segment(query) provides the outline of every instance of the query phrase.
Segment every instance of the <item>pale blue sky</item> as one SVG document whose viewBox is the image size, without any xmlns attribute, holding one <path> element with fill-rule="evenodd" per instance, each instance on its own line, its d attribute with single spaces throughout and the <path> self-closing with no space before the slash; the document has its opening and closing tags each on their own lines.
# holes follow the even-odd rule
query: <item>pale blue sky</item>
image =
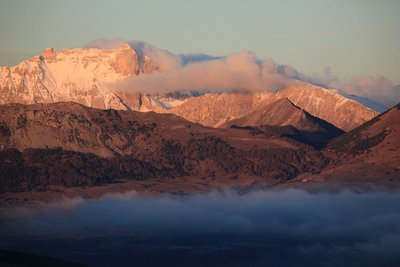
<svg viewBox="0 0 400 267">
<path fill-rule="evenodd" d="M 322 71 L 323 67 L 330 66 L 334 72 L 345 79 L 355 75 L 368 75 L 383 74 L 399 84 L 400 77 L 400 0 L 278 0 L 274 1 L 260 0 L 204 0 L 200 1 L 186 0 L 150 0 L 132 1 L 102 0 L 96 1 L 58 0 L 0 0 L 0 65 L 12 65 L 41 51 L 47 47 L 54 47 L 60 49 L 80 46 L 98 37 L 113 38 L 120 37 L 127 40 L 143 40 L 176 53 L 205 53 L 213 55 L 225 55 L 235 52 L 246 50 L 254 51 L 258 57 L 264 59 L 271 58 L 280 63 L 290 64 L 300 71 L 310 75 Z"/>
</svg>

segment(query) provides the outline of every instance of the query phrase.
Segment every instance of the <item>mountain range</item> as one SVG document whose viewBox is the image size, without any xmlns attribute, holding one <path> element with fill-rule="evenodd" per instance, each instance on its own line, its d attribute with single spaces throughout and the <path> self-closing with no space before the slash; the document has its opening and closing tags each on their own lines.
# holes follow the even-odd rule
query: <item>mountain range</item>
<svg viewBox="0 0 400 267">
<path fill-rule="evenodd" d="M 153 187 L 157 191 L 173 190 L 166 184 L 174 184 L 177 191 L 183 183 L 194 191 L 229 186 L 271 186 L 284 183 L 308 183 L 331 182 L 350 183 L 365 182 L 384 183 L 400 182 L 400 164 L 398 154 L 400 147 L 398 123 L 400 116 L 399 104 L 382 114 L 340 93 L 299 80 L 295 80 L 274 91 L 239 90 L 234 88 L 220 91 L 184 91 L 148 93 L 118 87 L 119 82 L 141 76 L 169 72 L 156 59 L 126 44 L 112 49 L 82 48 L 59 51 L 48 49 L 41 54 L 12 67 L 1 67 L 0 73 L 0 192 L 40 190 L 55 186 L 67 188 L 116 184 L 136 183 L 143 191 Z"/>
<path fill-rule="evenodd" d="M 42 53 L 13 67 L 0 67 L 0 104 L 11 103 L 33 104 L 38 103 L 50 103 L 72 101 L 91 107 L 105 109 L 111 108 L 120 110 L 151 111 L 162 113 L 173 113 L 190 121 L 213 127 L 218 127 L 230 120 L 244 116 L 256 109 L 271 103 L 281 98 L 287 98 L 296 105 L 313 115 L 322 119 L 346 131 L 350 130 L 356 127 L 379 114 L 379 112 L 371 109 L 352 99 L 344 96 L 334 90 L 330 90 L 297 80 L 292 82 L 276 91 L 261 91 L 225 90 L 220 92 L 182 93 L 177 92 L 168 93 L 164 92 L 150 94 L 142 93 L 136 89 L 122 89 L 117 84 L 129 78 L 168 72 L 160 61 L 126 44 L 111 49 L 81 48 L 58 51 L 51 48 L 47 49 Z M 140 88 L 145 92 L 147 88 Z"/>
<path fill-rule="evenodd" d="M 212 128 L 192 123 L 172 114 L 159 114 L 152 112 L 143 112 L 93 109 L 73 102 L 29 105 L 17 104 L 7 104 L 0 106 L 0 159 L 1 187 L 3 192 L 12 191 L 23 191 L 57 185 L 66 187 L 89 186 L 142 181 L 149 187 L 148 183 L 160 185 L 173 181 L 188 183 L 196 190 L 221 186 L 246 185 L 268 186 L 295 181 L 324 181 L 354 183 L 365 181 L 381 183 L 399 182 L 400 172 L 398 154 L 400 142 L 398 137 L 399 105 L 345 134 L 330 124 L 307 114 L 287 100 L 279 100 L 275 105 L 292 105 L 295 113 L 291 118 L 309 116 L 301 125 L 308 129 L 331 131 L 337 137 L 321 148 L 321 142 L 317 139 L 313 147 L 312 138 L 305 138 L 297 128 L 291 125 L 238 126 L 227 128 Z M 284 122 L 289 117 L 283 116 Z"/>
</svg>

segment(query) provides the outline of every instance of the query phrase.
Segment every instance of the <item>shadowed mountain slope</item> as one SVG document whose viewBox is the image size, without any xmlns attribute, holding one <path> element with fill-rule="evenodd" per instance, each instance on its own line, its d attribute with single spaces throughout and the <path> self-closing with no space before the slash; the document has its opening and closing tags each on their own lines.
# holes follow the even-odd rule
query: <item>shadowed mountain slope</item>
<svg viewBox="0 0 400 267">
<path fill-rule="evenodd" d="M 314 179 L 319 181 L 352 183 L 363 182 L 379 183 L 396 182 L 400 182 L 400 103 L 384 113 L 351 131 L 340 136 L 332 140 L 323 151 L 325 155 L 330 159 L 330 164 L 323 169 L 320 174 L 308 176 L 304 175 L 298 179 L 308 178 L 306 179 Z"/>
<path fill-rule="evenodd" d="M 278 126 L 292 126 L 295 128 L 290 128 L 286 127 L 286 130 L 291 130 L 284 133 L 287 136 L 291 136 L 296 139 L 317 147 L 321 147 L 333 138 L 345 133 L 343 131 L 331 124 L 323 120 L 313 116 L 295 105 L 288 98 L 282 98 L 268 105 L 260 107 L 249 114 L 243 117 L 229 121 L 221 127 L 230 127 L 234 125 L 239 126 L 252 126 L 259 127 L 263 125 Z M 275 129 L 279 129 L 276 126 Z"/>
</svg>

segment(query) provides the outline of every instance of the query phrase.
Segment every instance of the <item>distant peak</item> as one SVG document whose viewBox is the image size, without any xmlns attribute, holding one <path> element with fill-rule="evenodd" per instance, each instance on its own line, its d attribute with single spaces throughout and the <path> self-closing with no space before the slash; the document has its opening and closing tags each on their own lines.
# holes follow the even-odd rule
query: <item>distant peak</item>
<svg viewBox="0 0 400 267">
<path fill-rule="evenodd" d="M 54 53 L 55 51 L 56 50 L 52 47 L 48 47 L 50 48 L 46 48 L 43 52 L 44 53 Z"/>
<path fill-rule="evenodd" d="M 137 54 L 136 50 L 132 48 L 129 44 L 125 42 L 120 42 L 122 43 L 115 44 L 114 46 L 106 47 L 91 47 L 93 48 L 101 50 L 108 50 L 118 52 L 124 52 L 124 53 L 129 51 L 129 53 L 134 52 L 136 54 Z"/>
<path fill-rule="evenodd" d="M 99 38 L 90 42 L 83 47 L 86 48 L 94 48 L 102 50 L 106 50 L 123 49 L 132 49 L 130 45 L 125 41 L 123 39 L 119 39 L 109 40 L 103 38 Z"/>
<path fill-rule="evenodd" d="M 132 47 L 127 43 L 121 43 L 121 45 L 115 48 L 120 49 L 132 49 Z"/>
<path fill-rule="evenodd" d="M 56 50 L 54 48 L 50 47 L 51 48 L 46 48 L 41 54 L 41 56 L 45 59 L 55 59 L 56 55 Z"/>
<path fill-rule="evenodd" d="M 47 54 L 54 54 L 56 50 L 52 47 L 50 47 L 46 48 L 44 51 L 43 49 L 42 55 Z"/>
</svg>

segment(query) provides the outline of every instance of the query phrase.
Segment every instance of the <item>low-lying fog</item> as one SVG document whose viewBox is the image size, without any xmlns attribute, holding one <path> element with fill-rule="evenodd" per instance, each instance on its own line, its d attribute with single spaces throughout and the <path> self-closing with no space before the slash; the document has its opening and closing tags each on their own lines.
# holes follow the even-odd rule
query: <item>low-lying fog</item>
<svg viewBox="0 0 400 267">
<path fill-rule="evenodd" d="M 18 208 L 1 214 L 0 248 L 22 250 L 60 257 L 95 266 L 130 266 L 135 263 L 144 266 L 164 266 L 180 264 L 189 266 L 262 266 L 269 263 L 284 266 L 296 266 L 304 264 L 308 266 L 400 266 L 400 192 L 371 191 L 360 193 L 348 190 L 335 193 L 309 193 L 297 188 L 281 191 L 254 191 L 242 194 L 229 191 L 181 196 L 172 195 L 144 196 L 134 192 L 112 195 L 96 200 L 68 199 L 60 203 L 43 205 L 36 209 Z"/>
</svg>

